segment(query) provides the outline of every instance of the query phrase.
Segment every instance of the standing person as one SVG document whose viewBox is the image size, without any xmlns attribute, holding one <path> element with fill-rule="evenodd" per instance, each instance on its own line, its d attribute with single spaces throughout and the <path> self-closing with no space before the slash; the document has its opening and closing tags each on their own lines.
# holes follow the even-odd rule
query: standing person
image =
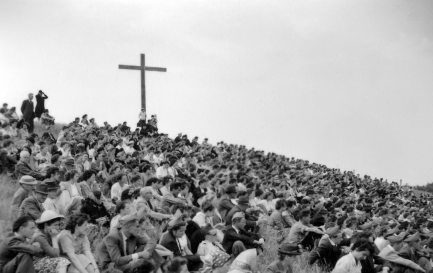
<svg viewBox="0 0 433 273">
<path fill-rule="evenodd" d="M 33 93 L 29 93 L 28 95 L 28 99 L 24 100 L 21 107 L 21 111 L 23 116 L 23 120 L 28 124 L 28 129 L 29 133 L 33 133 L 34 128 L 34 124 L 33 120 L 35 116 L 33 100 Z"/>
<path fill-rule="evenodd" d="M 40 118 L 42 117 L 40 116 L 44 113 L 45 109 L 45 99 L 48 99 L 48 96 L 41 90 L 40 89 L 38 93 L 36 96 L 36 102 L 35 113 L 35 117 Z"/>
</svg>

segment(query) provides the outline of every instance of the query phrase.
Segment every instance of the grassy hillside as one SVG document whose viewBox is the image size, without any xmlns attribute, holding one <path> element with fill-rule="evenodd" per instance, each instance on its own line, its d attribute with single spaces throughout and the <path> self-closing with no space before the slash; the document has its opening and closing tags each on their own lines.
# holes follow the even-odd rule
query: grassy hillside
<svg viewBox="0 0 433 273">
<path fill-rule="evenodd" d="M 17 183 L 7 176 L 3 175 L 0 178 L 0 241 L 11 229 L 12 225 L 9 220 L 11 216 L 11 208 L 12 198 L 14 193 L 18 187 Z"/>
</svg>

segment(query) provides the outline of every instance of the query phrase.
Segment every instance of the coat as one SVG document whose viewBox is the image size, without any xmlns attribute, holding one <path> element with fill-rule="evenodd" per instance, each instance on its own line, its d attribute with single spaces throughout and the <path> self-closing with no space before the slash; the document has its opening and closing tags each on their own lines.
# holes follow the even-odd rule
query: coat
<svg viewBox="0 0 433 273">
<path fill-rule="evenodd" d="M 28 254 L 33 255 L 41 254 L 41 250 L 39 248 L 27 243 L 25 239 L 21 237 L 17 236 L 11 233 L 0 245 L 0 272 L 3 272 L 3 269 L 6 264 L 13 259 L 20 253 L 24 253 Z"/>
<path fill-rule="evenodd" d="M 33 101 L 31 101 L 27 99 L 28 100 L 24 100 L 21 107 L 21 113 L 23 114 L 23 118 L 25 121 L 32 120 L 34 119 L 35 115 L 34 110 L 34 106 Z"/>
<path fill-rule="evenodd" d="M 342 254 L 340 247 L 332 244 L 328 238 L 324 236 L 320 241 L 318 245 L 314 250 L 310 252 L 309 260 L 309 264 L 311 265 L 318 261 L 319 266 L 325 271 L 329 271 L 334 268 L 335 265 Z"/>
<path fill-rule="evenodd" d="M 111 232 L 103 239 L 102 243 L 98 248 L 96 252 L 97 260 L 99 265 L 102 269 L 106 269 L 110 263 L 114 263 L 115 267 L 123 270 L 132 260 L 132 254 L 137 253 L 144 250 L 147 245 L 147 240 L 143 237 L 131 237 L 126 240 L 126 253 L 125 253 L 123 241 L 123 236 L 119 228 Z"/>
<path fill-rule="evenodd" d="M 46 99 L 49 97 L 44 94 L 38 94 L 34 97 L 36 97 L 36 101 L 35 116 L 36 117 L 40 118 L 45 109 L 45 104 L 44 106 L 45 99 Z"/>
<path fill-rule="evenodd" d="M 32 195 L 23 200 L 23 201 L 20 207 L 19 208 L 18 217 L 25 216 L 23 215 L 28 215 L 34 219 L 32 220 L 36 220 L 39 219 L 44 209 L 41 203 L 40 204 L 33 195 Z"/>
<path fill-rule="evenodd" d="M 259 246 L 254 243 L 255 240 L 259 240 L 259 236 L 256 234 L 248 232 L 244 230 L 240 230 L 239 235 L 233 227 L 231 227 L 226 230 L 222 244 L 228 254 L 232 254 L 232 250 L 233 244 L 237 241 L 241 241 L 247 249 L 255 247 Z"/>
<path fill-rule="evenodd" d="M 68 191 L 70 196 L 72 197 L 72 190 L 71 188 L 72 186 L 70 182 L 60 182 L 60 188 L 62 191 L 64 190 Z M 81 189 L 81 187 L 79 183 L 75 183 L 75 185 L 76 185 L 79 196 L 83 196 Z"/>
<path fill-rule="evenodd" d="M 20 161 L 16 164 L 15 169 L 15 173 L 18 180 L 23 176 L 25 175 L 29 175 L 33 177 L 38 180 L 44 180 L 45 178 L 46 177 L 39 172 L 32 169 L 29 164 L 28 164 L 24 162 Z"/>
</svg>

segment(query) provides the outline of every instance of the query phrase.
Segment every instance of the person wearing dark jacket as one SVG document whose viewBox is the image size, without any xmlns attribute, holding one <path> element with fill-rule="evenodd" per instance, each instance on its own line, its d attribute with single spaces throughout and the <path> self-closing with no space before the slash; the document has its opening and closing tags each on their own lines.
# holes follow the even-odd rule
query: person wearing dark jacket
<svg viewBox="0 0 433 273">
<path fill-rule="evenodd" d="M 33 100 L 33 94 L 31 93 L 28 94 L 28 99 L 24 100 L 21 107 L 21 112 L 23 116 L 23 120 L 28 124 L 28 129 L 29 133 L 33 133 L 34 128 L 34 124 L 33 120 L 35 116 Z"/>
<path fill-rule="evenodd" d="M 40 118 L 41 118 L 42 113 L 45 111 L 45 99 L 48 99 L 48 96 L 41 90 L 40 89 L 38 93 L 36 96 L 36 104 L 35 113 L 35 117 Z"/>
<path fill-rule="evenodd" d="M 33 262 L 33 255 L 39 255 L 43 253 L 41 248 L 30 244 L 26 241 L 31 239 L 36 229 L 35 221 L 29 216 L 24 216 L 17 219 L 13 224 L 13 233 L 8 236 L 0 245 L 0 272 L 5 273 L 35 273 Z"/>
<path fill-rule="evenodd" d="M 244 228 L 246 224 L 245 216 L 242 212 L 238 212 L 233 215 L 232 222 L 232 226 L 226 230 L 222 244 L 228 254 L 236 253 L 235 248 L 242 248 L 246 249 L 258 247 L 264 244 L 264 240 L 258 236 L 260 235 L 245 231 Z"/>
</svg>

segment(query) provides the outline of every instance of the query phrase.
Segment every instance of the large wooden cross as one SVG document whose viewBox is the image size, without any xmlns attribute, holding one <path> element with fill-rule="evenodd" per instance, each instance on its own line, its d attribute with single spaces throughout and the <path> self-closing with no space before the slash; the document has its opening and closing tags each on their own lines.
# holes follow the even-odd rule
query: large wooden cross
<svg viewBox="0 0 433 273">
<path fill-rule="evenodd" d="M 140 66 L 126 65 L 119 65 L 119 69 L 140 70 L 141 80 L 141 104 L 142 108 L 146 111 L 146 98 L 145 77 L 145 71 L 151 71 L 166 72 L 167 70 L 166 68 L 145 66 L 145 54 L 140 54 Z"/>
</svg>

